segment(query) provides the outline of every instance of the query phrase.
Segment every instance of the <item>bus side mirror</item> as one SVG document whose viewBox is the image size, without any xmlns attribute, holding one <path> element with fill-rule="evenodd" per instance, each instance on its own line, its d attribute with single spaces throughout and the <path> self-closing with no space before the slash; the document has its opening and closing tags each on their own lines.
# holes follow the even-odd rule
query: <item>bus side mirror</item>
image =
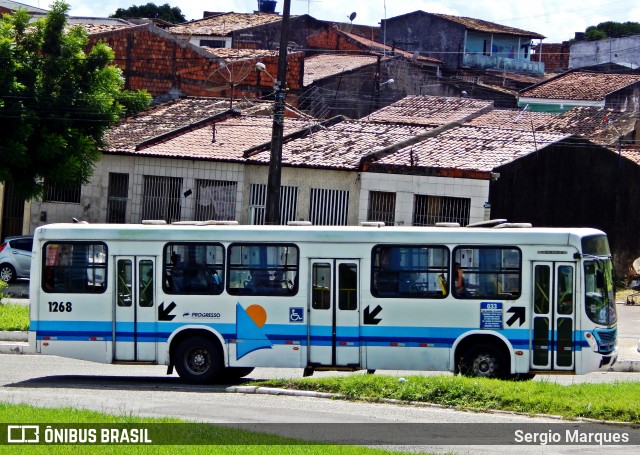
<svg viewBox="0 0 640 455">
<path fill-rule="evenodd" d="M 595 275 L 596 283 L 596 287 L 600 289 L 603 289 L 605 286 L 604 274 L 603 273 L 601 270 L 597 270 Z"/>
</svg>

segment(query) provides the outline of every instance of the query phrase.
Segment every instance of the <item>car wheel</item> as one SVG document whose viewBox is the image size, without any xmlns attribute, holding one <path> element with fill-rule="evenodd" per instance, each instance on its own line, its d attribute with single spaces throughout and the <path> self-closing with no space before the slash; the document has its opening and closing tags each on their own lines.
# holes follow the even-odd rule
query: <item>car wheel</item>
<svg viewBox="0 0 640 455">
<path fill-rule="evenodd" d="M 8 283 L 13 282 L 16 280 L 16 273 L 14 267 L 9 264 L 2 264 L 0 267 L 0 279 L 3 281 Z"/>
<path fill-rule="evenodd" d="M 209 384 L 220 379 L 223 368 L 221 355 L 219 349 L 212 340 L 201 336 L 196 336 L 182 341 L 175 352 L 175 367 L 180 377 L 187 382 L 197 384 Z"/>
</svg>

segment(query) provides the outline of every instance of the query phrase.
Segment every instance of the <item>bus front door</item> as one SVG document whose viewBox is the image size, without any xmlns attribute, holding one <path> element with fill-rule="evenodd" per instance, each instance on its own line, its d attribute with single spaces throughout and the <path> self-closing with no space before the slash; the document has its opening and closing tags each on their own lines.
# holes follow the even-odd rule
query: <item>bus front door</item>
<svg viewBox="0 0 640 455">
<path fill-rule="evenodd" d="M 360 363 L 359 318 L 360 307 L 359 278 L 359 261 L 346 259 L 315 259 L 310 261 L 311 285 L 309 299 L 309 364 L 313 366 L 359 367 Z"/>
<path fill-rule="evenodd" d="M 114 306 L 113 349 L 113 357 L 115 361 L 152 362 L 156 360 L 156 319 L 155 288 L 154 284 L 155 258 L 138 256 L 117 256 L 115 260 L 116 290 Z"/>
<path fill-rule="evenodd" d="M 533 312 L 531 348 L 531 370 L 547 370 L 570 371 L 575 369 L 575 283 L 575 263 L 547 262 L 534 262 L 533 267 Z"/>
</svg>

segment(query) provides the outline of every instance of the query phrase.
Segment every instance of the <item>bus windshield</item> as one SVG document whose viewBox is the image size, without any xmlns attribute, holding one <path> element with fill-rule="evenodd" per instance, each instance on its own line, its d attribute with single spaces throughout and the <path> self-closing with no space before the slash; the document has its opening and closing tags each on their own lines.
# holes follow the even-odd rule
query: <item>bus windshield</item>
<svg viewBox="0 0 640 455">
<path fill-rule="evenodd" d="M 611 325 L 617 321 L 617 315 L 615 306 L 613 286 L 613 272 L 612 263 L 609 258 L 605 259 L 598 258 L 584 262 L 585 280 L 585 307 L 586 313 L 590 320 L 596 324 Z"/>
</svg>

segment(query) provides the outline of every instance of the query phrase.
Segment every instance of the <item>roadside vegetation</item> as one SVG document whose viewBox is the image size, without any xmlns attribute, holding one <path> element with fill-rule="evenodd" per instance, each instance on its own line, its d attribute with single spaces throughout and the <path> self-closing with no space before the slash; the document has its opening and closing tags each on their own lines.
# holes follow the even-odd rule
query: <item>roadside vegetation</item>
<svg viewBox="0 0 640 455">
<path fill-rule="evenodd" d="M 532 415 L 537 414 L 557 415 L 567 419 L 583 418 L 601 420 L 640 423 L 640 382 L 626 382 L 562 385 L 546 381 L 512 381 L 444 375 L 440 376 L 410 376 L 403 378 L 375 375 L 354 375 L 346 377 L 312 378 L 288 380 L 269 380 L 254 385 L 339 394 L 347 399 L 368 401 L 397 400 L 405 402 L 428 403 L 475 411 L 502 410 Z"/>
<path fill-rule="evenodd" d="M 27 331 L 29 327 L 29 306 L 10 304 L 4 303 L 0 299 L 0 331 Z"/>
<path fill-rule="evenodd" d="M 269 455 L 291 454 L 312 455 L 324 455 L 328 454 L 349 455 L 363 454 L 368 455 L 379 455 L 395 453 L 390 451 L 343 445 L 334 446 L 309 444 L 309 442 L 285 438 L 273 435 L 252 432 L 202 423 L 194 423 L 172 418 L 144 418 L 127 415 L 117 416 L 91 411 L 68 408 L 56 409 L 38 408 L 26 405 L 17 405 L 0 402 L 0 422 L 14 424 L 41 424 L 45 422 L 53 424 L 108 424 L 124 424 L 139 428 L 152 427 L 157 424 L 170 425 L 170 431 L 164 431 L 159 444 L 141 445 L 32 445 L 28 447 L 30 454 L 75 454 L 79 453 L 98 454 L 163 454 L 172 455 L 176 453 L 201 454 L 209 453 L 224 454 L 257 453 Z M 170 445 L 171 440 L 206 441 L 206 445 Z M 18 448 L 14 445 L 0 445 L 0 454 L 15 454 Z"/>
</svg>

